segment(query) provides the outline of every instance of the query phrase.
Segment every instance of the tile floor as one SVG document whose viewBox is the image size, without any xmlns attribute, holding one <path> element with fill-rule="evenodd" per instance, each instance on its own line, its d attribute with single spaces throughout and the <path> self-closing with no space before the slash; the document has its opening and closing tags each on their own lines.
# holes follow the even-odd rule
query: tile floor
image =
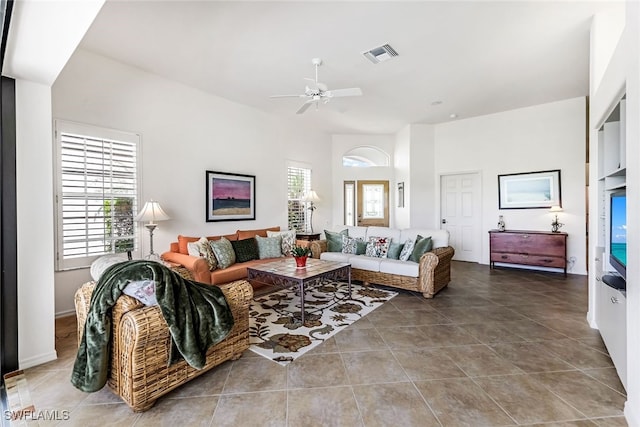
<svg viewBox="0 0 640 427">
<path fill-rule="evenodd" d="M 285 368 L 247 350 L 241 360 L 226 363 L 163 397 L 150 411 L 137 415 L 107 389 L 88 395 L 73 388 L 68 380 L 75 355 L 75 318 L 59 319 L 56 324 L 56 342 L 59 359 L 26 371 L 31 397 L 37 410 L 70 410 L 69 419 L 58 425 L 171 426 L 465 426 L 549 425 L 558 426 L 626 426 L 623 411 L 625 393 L 597 331 L 590 329 L 586 321 L 587 301 L 587 281 L 585 276 L 570 276 L 503 269 L 491 270 L 486 266 L 454 261 L 451 285 L 431 300 L 403 290 L 393 300 Z"/>
</svg>

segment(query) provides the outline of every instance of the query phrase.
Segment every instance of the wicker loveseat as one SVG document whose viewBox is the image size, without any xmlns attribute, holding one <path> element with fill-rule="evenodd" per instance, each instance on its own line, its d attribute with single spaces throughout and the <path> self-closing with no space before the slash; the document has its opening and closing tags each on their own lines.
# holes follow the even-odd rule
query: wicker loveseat
<svg viewBox="0 0 640 427">
<path fill-rule="evenodd" d="M 238 359 L 249 346 L 249 305 L 253 295 L 252 286 L 246 281 L 242 280 L 220 286 L 231 308 L 235 323 L 229 335 L 222 341 L 208 350 L 206 366 L 201 370 L 193 368 L 183 360 L 168 366 L 171 337 L 166 323 L 158 306 L 146 307 L 136 299 L 124 295 L 119 298 L 112 310 L 112 334 L 110 367 L 107 385 L 114 393 L 118 395 L 136 412 L 146 411 L 152 407 L 158 398 L 225 361 Z M 75 303 L 77 318 L 78 340 L 82 335 L 91 297 L 96 282 L 87 282 L 76 292 Z"/>
<path fill-rule="evenodd" d="M 411 229 L 397 229 L 381 227 L 335 226 L 330 231 L 337 231 L 348 230 L 348 236 L 365 240 L 373 236 L 391 238 L 393 242 L 403 243 L 408 239 L 415 239 L 418 234 L 424 237 L 431 237 L 433 242 L 433 249 L 423 255 L 418 263 L 410 261 L 401 261 L 393 259 L 383 259 L 338 252 L 327 252 L 327 240 L 312 241 L 311 245 L 312 257 L 330 261 L 349 262 L 351 266 L 351 279 L 362 281 L 366 286 L 371 283 L 395 287 L 420 292 L 426 298 L 432 298 L 439 291 L 448 285 L 450 277 L 451 260 L 454 254 L 454 250 L 449 244 L 449 233 L 445 230 Z"/>
</svg>

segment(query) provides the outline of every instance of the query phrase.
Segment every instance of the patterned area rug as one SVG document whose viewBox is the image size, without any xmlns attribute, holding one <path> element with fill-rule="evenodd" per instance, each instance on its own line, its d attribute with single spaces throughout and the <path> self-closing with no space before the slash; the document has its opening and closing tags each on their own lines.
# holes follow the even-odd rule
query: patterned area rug
<svg viewBox="0 0 640 427">
<path fill-rule="evenodd" d="M 254 298 L 250 310 L 250 336 L 251 350 L 282 365 L 286 365 L 377 308 L 398 294 L 395 292 L 352 284 L 352 295 L 349 299 L 347 282 L 327 281 L 321 285 L 305 292 L 305 325 L 301 324 L 300 298 L 296 294 L 298 289 L 285 289 Z"/>
</svg>

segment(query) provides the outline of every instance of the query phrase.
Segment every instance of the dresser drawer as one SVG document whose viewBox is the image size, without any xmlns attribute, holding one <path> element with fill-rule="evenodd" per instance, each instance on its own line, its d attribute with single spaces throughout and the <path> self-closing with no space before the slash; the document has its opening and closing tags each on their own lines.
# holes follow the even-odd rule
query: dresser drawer
<svg viewBox="0 0 640 427">
<path fill-rule="evenodd" d="M 555 257 L 546 255 L 532 255 L 512 253 L 505 253 L 491 252 L 491 262 L 513 263 L 514 264 L 531 265 L 547 267 L 564 268 L 566 263 L 565 259 L 562 257 Z"/>
<path fill-rule="evenodd" d="M 561 235 L 546 235 L 522 233 L 492 233 L 490 237 L 491 252 L 499 252 L 514 253 L 534 255 L 543 255 L 564 257 L 565 253 L 565 236 Z"/>
</svg>

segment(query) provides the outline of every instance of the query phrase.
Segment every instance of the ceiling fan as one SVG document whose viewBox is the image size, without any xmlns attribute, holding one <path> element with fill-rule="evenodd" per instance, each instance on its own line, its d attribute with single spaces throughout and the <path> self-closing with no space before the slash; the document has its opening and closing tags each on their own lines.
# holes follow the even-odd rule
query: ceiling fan
<svg viewBox="0 0 640 427">
<path fill-rule="evenodd" d="M 313 103 L 318 109 L 318 104 L 321 102 L 326 104 L 333 98 L 339 97 L 356 96 L 361 96 L 363 91 L 359 88 L 350 88 L 330 90 L 328 89 L 327 85 L 318 81 L 318 68 L 322 63 L 322 59 L 318 58 L 313 58 L 312 63 L 315 67 L 315 79 L 307 78 L 304 79 L 311 82 L 305 86 L 304 94 L 292 95 L 274 95 L 269 98 L 285 98 L 290 97 L 303 98 L 307 99 L 298 110 L 295 114 L 303 114 Z"/>
</svg>

